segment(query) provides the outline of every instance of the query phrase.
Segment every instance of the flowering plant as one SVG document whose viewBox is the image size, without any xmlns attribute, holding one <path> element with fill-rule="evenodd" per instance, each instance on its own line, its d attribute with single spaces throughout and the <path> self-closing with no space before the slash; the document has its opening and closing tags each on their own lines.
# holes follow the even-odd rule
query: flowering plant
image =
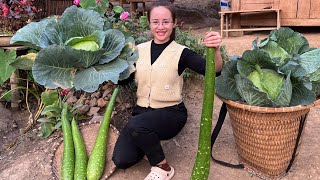
<svg viewBox="0 0 320 180">
<path fill-rule="evenodd" d="M 0 32 L 6 34 L 10 33 L 12 34 L 33 20 L 38 12 L 42 10 L 41 9 L 37 9 L 34 4 L 34 0 L 0 0 L 0 28 L 1 26 Z"/>
<path fill-rule="evenodd" d="M 123 12 L 120 14 L 120 19 L 123 21 L 129 20 L 128 19 L 130 15 L 129 12 L 125 12 L 127 11 Z"/>
<path fill-rule="evenodd" d="M 47 89 L 43 92 L 41 94 L 41 101 L 43 105 L 41 113 L 42 117 L 36 120 L 41 124 L 40 132 L 39 136 L 46 138 L 50 136 L 55 130 L 61 129 L 61 114 L 64 104 L 66 104 L 68 108 L 68 116 L 73 117 L 77 117 L 76 107 L 74 109 L 72 104 L 67 102 L 68 94 L 72 95 L 71 89 L 65 89 L 57 88 L 55 89 Z"/>
</svg>

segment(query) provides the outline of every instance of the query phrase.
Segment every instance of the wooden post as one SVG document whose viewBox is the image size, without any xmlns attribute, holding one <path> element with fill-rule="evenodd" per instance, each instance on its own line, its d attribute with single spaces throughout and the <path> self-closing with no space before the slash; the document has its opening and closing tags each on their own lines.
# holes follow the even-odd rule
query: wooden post
<svg viewBox="0 0 320 180">
<path fill-rule="evenodd" d="M 220 33 L 223 38 L 224 21 L 224 13 L 222 12 L 220 12 L 220 17 L 221 15 L 220 20 L 220 29 L 221 33 Z"/>
<path fill-rule="evenodd" d="M 46 16 L 48 16 L 52 15 L 52 12 L 50 11 L 51 9 L 51 0 L 47 0 L 46 3 Z"/>
<path fill-rule="evenodd" d="M 236 13 L 237 14 L 233 14 L 232 13 L 231 18 L 230 22 L 231 20 L 230 27 L 232 29 L 241 29 L 241 23 L 240 25 L 241 21 L 240 23 L 241 19 L 241 15 Z M 244 32 L 243 31 L 240 31 L 236 32 L 230 32 L 230 36 L 234 37 L 243 36 L 244 34 Z"/>
<path fill-rule="evenodd" d="M 19 90 L 17 89 L 19 82 L 18 77 L 19 79 L 19 74 L 17 69 L 11 76 L 10 79 L 10 84 L 12 92 L 11 104 L 11 108 L 16 109 L 20 108 L 19 107 L 19 103 L 20 97 Z"/>
<path fill-rule="evenodd" d="M 226 37 L 230 36 L 229 35 L 228 28 L 229 30 L 229 14 L 226 14 Z"/>
<path fill-rule="evenodd" d="M 144 17 L 146 13 L 145 10 L 146 12 L 146 7 L 145 2 L 142 2 L 142 7 L 143 15 Z"/>
<path fill-rule="evenodd" d="M 280 21 L 281 21 L 280 14 L 280 10 L 278 10 L 277 13 L 277 28 L 278 30 L 281 26 Z"/>
<path fill-rule="evenodd" d="M 132 13 L 136 13 L 137 12 L 138 2 L 134 2 L 130 1 L 130 12 Z"/>
</svg>

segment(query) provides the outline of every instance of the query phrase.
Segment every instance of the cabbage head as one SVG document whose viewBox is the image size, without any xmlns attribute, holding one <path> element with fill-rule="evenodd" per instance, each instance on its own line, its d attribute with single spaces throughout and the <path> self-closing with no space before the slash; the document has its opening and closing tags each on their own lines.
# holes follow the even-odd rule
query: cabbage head
<svg viewBox="0 0 320 180">
<path fill-rule="evenodd" d="M 284 83 L 284 77 L 279 74 L 275 71 L 270 69 L 260 69 L 260 67 L 258 65 L 256 66 L 257 70 L 253 71 L 247 78 L 252 81 L 255 86 L 260 90 L 266 93 L 272 100 L 276 100 L 278 97 L 280 93 L 280 91 Z"/>
<path fill-rule="evenodd" d="M 89 51 L 97 51 L 99 49 L 99 45 L 98 44 L 95 40 L 94 38 L 90 39 L 81 37 L 76 37 L 69 39 L 65 44 L 68 46 L 70 46 L 75 49 Z"/>
</svg>

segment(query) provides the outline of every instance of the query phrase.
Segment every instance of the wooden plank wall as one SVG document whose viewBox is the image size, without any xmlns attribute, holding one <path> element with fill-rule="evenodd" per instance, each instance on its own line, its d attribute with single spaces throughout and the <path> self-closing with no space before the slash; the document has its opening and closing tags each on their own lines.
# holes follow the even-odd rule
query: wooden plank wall
<svg viewBox="0 0 320 180">
<path fill-rule="evenodd" d="M 275 9 L 279 9 L 280 4 L 280 0 L 274 0 L 273 5 L 274 10 Z"/>
<path fill-rule="evenodd" d="M 272 8 L 273 6 L 273 1 L 275 0 L 258 0 L 260 1 L 254 0 L 241 0 L 240 6 L 241 10 L 250 10 L 261 9 Z"/>
<path fill-rule="evenodd" d="M 72 6 L 73 4 L 73 0 L 48 0 L 46 1 L 47 3 L 47 16 L 54 15 L 61 15 L 67 7 Z"/>
<path fill-rule="evenodd" d="M 302 0 L 298 1 L 298 7 L 297 18 L 308 18 L 310 17 L 311 1 L 312 0 L 305 0 L 301 1 Z"/>
<path fill-rule="evenodd" d="M 231 3 L 231 7 L 232 11 L 236 11 L 240 10 L 240 0 L 232 0 Z"/>
<path fill-rule="evenodd" d="M 310 14 L 310 18 L 320 18 L 320 1 L 318 0 L 312 0 L 311 3 Z"/>
<path fill-rule="evenodd" d="M 289 0 L 291 1 L 285 0 L 280 0 L 280 4 L 279 9 L 281 9 L 281 18 L 297 18 L 297 8 L 298 0 Z"/>
<path fill-rule="evenodd" d="M 233 11 L 241 10 L 260 9 L 271 7 L 275 9 L 280 9 L 281 26 L 320 26 L 320 0 L 232 0 L 231 5 Z M 260 15 L 258 14 L 253 16 L 247 15 L 241 15 L 240 20 L 240 26 L 276 26 L 276 19 L 275 15 L 271 14 L 262 14 Z"/>
<path fill-rule="evenodd" d="M 250 15 L 242 15 L 241 18 L 241 23 L 239 23 L 243 26 L 253 26 L 251 25 L 258 26 L 276 26 L 276 15 L 275 13 L 271 14 L 272 13 L 264 13 L 262 14 L 258 13 L 260 14 Z M 240 2 L 238 3 L 240 7 L 239 6 L 239 10 L 250 10 L 263 9 L 274 8 L 274 0 L 239 0 Z"/>
<path fill-rule="evenodd" d="M 34 0 L 34 4 L 37 9 L 40 10 L 41 8 L 41 11 L 36 14 L 36 18 L 39 20 L 43 19 L 43 18 L 47 17 L 46 1 L 42 0 Z"/>
</svg>

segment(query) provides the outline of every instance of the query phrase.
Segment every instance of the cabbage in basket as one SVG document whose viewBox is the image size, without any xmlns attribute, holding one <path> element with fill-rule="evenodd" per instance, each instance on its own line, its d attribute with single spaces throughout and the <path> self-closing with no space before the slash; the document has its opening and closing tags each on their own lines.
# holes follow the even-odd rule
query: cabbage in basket
<svg viewBox="0 0 320 180">
<path fill-rule="evenodd" d="M 269 36 L 258 44 L 258 38 L 253 43 L 253 50 L 246 50 L 241 57 L 238 57 L 234 60 L 227 62 L 223 68 L 221 76 L 217 77 L 216 84 L 216 93 L 222 98 L 235 101 L 243 101 L 250 105 L 268 107 L 284 107 L 300 105 L 307 105 L 313 103 L 320 95 L 320 48 L 310 48 L 307 40 L 303 35 L 288 28 L 281 28 L 278 30 L 272 31 Z"/>
</svg>

